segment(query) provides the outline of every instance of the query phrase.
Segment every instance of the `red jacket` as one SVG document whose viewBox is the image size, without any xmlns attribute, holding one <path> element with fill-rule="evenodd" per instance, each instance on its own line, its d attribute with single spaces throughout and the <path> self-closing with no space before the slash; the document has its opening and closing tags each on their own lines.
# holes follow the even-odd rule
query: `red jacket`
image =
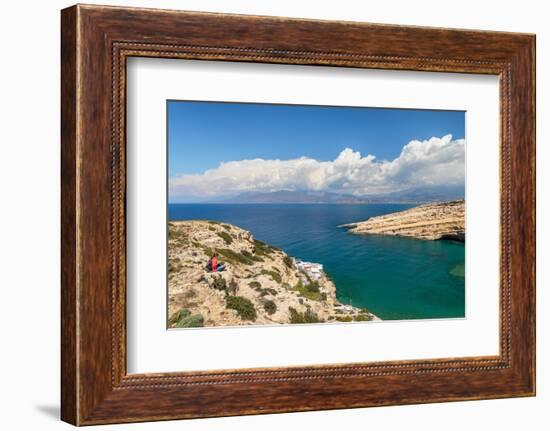
<svg viewBox="0 0 550 431">
<path fill-rule="evenodd" d="M 211 264 L 212 268 L 212 272 L 216 272 L 217 264 L 217 259 L 215 256 L 213 257 L 212 258 Z"/>
</svg>

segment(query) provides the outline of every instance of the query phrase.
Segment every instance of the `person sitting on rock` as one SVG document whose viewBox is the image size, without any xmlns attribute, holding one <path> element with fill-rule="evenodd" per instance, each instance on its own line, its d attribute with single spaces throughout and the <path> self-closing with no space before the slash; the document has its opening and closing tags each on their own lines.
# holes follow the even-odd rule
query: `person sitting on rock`
<svg viewBox="0 0 550 431">
<path fill-rule="evenodd" d="M 222 272 L 225 268 L 225 264 L 218 262 L 217 255 L 215 252 L 209 260 L 206 266 L 206 269 L 211 272 Z"/>
</svg>

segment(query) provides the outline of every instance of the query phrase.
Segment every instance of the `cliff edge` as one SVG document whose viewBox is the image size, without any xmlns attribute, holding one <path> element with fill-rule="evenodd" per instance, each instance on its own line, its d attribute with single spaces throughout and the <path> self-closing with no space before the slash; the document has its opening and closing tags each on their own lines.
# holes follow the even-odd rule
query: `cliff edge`
<svg viewBox="0 0 550 431">
<path fill-rule="evenodd" d="M 255 239 L 250 232 L 230 224 L 211 221 L 195 220 L 168 222 L 168 307 L 169 327 L 232 326 L 238 325 L 364 321 L 377 320 L 376 316 L 366 310 L 339 303 L 336 297 L 336 287 L 323 271 L 321 265 L 297 260 L 278 249 Z M 217 254 L 218 260 L 225 265 L 225 271 L 212 273 L 205 266 L 213 253 Z"/>
<path fill-rule="evenodd" d="M 465 205 L 464 200 L 457 200 L 423 205 L 403 211 L 380 216 L 372 217 L 365 221 L 347 224 L 339 226 L 349 229 L 349 232 L 356 234 L 376 234 L 409 237 L 427 240 L 450 239 L 465 242 Z"/>
</svg>

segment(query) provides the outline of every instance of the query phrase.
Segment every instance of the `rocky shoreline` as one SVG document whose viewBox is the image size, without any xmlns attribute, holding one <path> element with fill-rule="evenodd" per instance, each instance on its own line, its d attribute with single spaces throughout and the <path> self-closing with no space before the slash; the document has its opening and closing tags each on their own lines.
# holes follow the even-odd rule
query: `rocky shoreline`
<svg viewBox="0 0 550 431">
<path fill-rule="evenodd" d="M 427 204 L 403 211 L 370 218 L 364 221 L 346 224 L 339 226 L 348 229 L 351 234 L 373 234 L 398 236 L 429 240 L 448 239 L 465 242 L 465 205 L 464 200 L 451 201 Z"/>
<path fill-rule="evenodd" d="M 342 304 L 336 299 L 336 287 L 323 270 L 321 265 L 297 260 L 278 249 L 255 239 L 250 232 L 230 224 L 199 220 L 172 222 L 168 223 L 168 326 L 181 328 L 190 327 L 335 322 L 346 322 L 380 320 L 367 310 Z M 214 252 L 225 265 L 225 271 L 213 273 L 206 269 L 206 263 Z"/>
</svg>

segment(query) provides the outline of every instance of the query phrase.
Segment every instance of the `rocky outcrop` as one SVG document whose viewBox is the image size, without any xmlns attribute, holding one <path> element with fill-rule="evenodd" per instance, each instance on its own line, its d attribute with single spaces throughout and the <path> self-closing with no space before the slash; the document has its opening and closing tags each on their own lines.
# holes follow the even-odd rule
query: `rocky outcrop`
<svg viewBox="0 0 550 431">
<path fill-rule="evenodd" d="M 298 267 L 296 261 L 281 250 L 257 240 L 247 231 L 230 224 L 199 220 L 172 222 L 168 224 L 168 276 L 169 304 L 169 327 L 227 326 L 259 324 L 309 323 L 337 321 L 360 321 L 377 320 L 376 316 L 366 310 L 340 304 L 336 298 L 336 287 L 324 272 L 316 273 L 315 278 Z M 225 271 L 213 273 L 204 268 L 213 252 L 217 254 L 219 261 L 225 263 Z"/>
<path fill-rule="evenodd" d="M 359 234 L 376 234 L 409 237 L 427 240 L 450 239 L 464 242 L 465 238 L 465 205 L 464 200 L 457 200 L 423 205 L 400 212 L 370 218 L 365 221 L 343 225 L 341 227 L 348 228 L 350 233 Z"/>
</svg>

